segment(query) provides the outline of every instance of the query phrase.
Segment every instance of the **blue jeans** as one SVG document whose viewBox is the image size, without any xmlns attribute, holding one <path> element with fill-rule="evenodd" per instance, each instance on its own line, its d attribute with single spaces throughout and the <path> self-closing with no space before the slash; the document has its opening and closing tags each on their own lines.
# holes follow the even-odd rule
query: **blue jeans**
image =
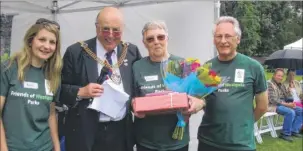
<svg viewBox="0 0 303 151">
<path fill-rule="evenodd" d="M 286 107 L 287 106 L 279 105 L 281 106 L 277 106 L 276 112 L 279 114 L 284 116 L 283 128 L 282 129 L 282 134 L 289 136 L 293 133 L 299 133 L 300 127 L 301 129 L 302 119 L 302 108 L 298 107 L 295 107 L 294 109 Z"/>
</svg>

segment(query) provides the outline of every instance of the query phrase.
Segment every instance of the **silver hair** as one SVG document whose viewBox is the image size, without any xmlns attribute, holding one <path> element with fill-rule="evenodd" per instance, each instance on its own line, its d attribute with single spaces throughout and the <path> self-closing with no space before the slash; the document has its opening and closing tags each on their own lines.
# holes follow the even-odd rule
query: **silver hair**
<svg viewBox="0 0 303 151">
<path fill-rule="evenodd" d="M 165 22 L 163 21 L 149 21 L 151 22 L 147 22 L 144 26 L 142 30 L 142 36 L 144 36 L 144 34 L 147 30 L 156 29 L 163 29 L 165 32 L 167 36 L 168 34 L 168 30 Z"/>
<path fill-rule="evenodd" d="M 234 30 L 239 38 L 241 38 L 241 34 L 242 34 L 238 20 L 236 18 L 229 16 L 221 16 L 216 22 L 215 26 L 216 24 L 216 26 L 222 23 L 230 23 L 234 25 Z M 215 34 L 215 28 L 213 31 L 213 34 Z"/>
</svg>

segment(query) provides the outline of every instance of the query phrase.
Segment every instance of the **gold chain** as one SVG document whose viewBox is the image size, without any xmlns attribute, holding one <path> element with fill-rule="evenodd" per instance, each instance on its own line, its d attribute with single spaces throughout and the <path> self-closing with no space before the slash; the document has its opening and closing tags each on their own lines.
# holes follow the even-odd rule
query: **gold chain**
<svg viewBox="0 0 303 151">
<path fill-rule="evenodd" d="M 114 65 L 110 65 L 107 60 L 102 60 L 98 57 L 97 56 L 94 52 L 90 51 L 92 50 L 88 48 L 88 44 L 87 44 L 82 41 L 80 41 L 81 47 L 83 47 L 86 52 L 96 61 L 103 66 L 104 66 L 111 70 L 114 68 L 119 68 L 122 64 L 124 60 L 126 57 L 128 45 L 128 43 L 124 43 L 122 40 L 122 44 L 123 48 L 122 53 L 119 59 L 118 58 L 118 62 Z"/>
</svg>

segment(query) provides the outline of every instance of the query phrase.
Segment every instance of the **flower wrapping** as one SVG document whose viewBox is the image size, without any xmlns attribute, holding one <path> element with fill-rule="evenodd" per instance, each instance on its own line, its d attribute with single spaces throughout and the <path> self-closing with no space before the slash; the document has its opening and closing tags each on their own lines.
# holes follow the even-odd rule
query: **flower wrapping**
<svg viewBox="0 0 303 151">
<path fill-rule="evenodd" d="M 206 64 L 202 66 L 201 65 L 199 60 L 194 58 L 189 58 L 182 61 L 168 60 L 161 62 L 162 68 L 162 75 L 164 83 L 167 89 L 176 92 L 183 93 L 200 98 L 206 97 L 209 94 L 213 92 L 223 85 L 225 80 L 220 77 L 216 72 L 211 69 L 211 64 Z M 182 140 L 185 126 L 186 126 L 183 116 L 181 112 L 177 112 L 178 122 L 172 136 L 173 139 Z"/>
<path fill-rule="evenodd" d="M 160 114 L 175 113 L 179 110 L 188 109 L 189 105 L 188 100 L 186 93 L 180 93 L 166 92 L 163 92 L 159 93 L 153 93 L 148 95 L 144 97 L 138 97 L 134 98 L 133 105 L 132 103 L 134 112 L 139 113 L 150 114 L 148 115 L 155 114 Z"/>
<path fill-rule="evenodd" d="M 206 64 L 201 67 L 199 59 L 189 58 L 183 61 L 177 61 L 169 60 L 162 62 L 162 74 L 164 83 L 168 90 L 175 92 L 184 93 L 194 96 L 199 97 L 204 97 L 211 93 L 220 87 L 225 81 L 225 79 L 222 79 L 215 71 L 211 69 L 211 64 Z"/>
</svg>

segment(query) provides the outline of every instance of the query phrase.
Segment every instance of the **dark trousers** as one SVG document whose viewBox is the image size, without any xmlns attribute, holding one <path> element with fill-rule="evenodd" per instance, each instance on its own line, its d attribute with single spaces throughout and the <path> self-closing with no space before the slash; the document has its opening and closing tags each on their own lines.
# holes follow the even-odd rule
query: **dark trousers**
<svg viewBox="0 0 303 151">
<path fill-rule="evenodd" d="M 124 118 L 124 119 L 120 121 L 102 122 L 99 123 L 98 128 L 97 136 L 96 136 L 92 151 L 125 151 L 127 146 L 126 145 L 126 133 L 125 122 L 126 118 Z"/>
<path fill-rule="evenodd" d="M 211 146 L 200 141 L 199 140 L 198 151 L 240 151 L 238 150 L 229 150 L 225 149 L 217 148 L 213 146 Z M 241 150 L 244 151 L 257 151 L 255 150 Z"/>
<path fill-rule="evenodd" d="M 159 150 L 155 150 L 149 149 L 147 148 L 137 144 L 136 147 L 137 147 L 137 151 L 157 151 Z M 188 151 L 188 145 L 180 149 L 174 150 L 168 150 L 171 151 Z"/>
<path fill-rule="evenodd" d="M 125 151 L 127 147 L 126 142 L 126 132 L 125 123 L 126 118 L 122 119 L 124 120 L 118 121 L 104 122 L 100 122 L 98 126 L 97 136 L 96 136 L 92 151 Z"/>
</svg>

